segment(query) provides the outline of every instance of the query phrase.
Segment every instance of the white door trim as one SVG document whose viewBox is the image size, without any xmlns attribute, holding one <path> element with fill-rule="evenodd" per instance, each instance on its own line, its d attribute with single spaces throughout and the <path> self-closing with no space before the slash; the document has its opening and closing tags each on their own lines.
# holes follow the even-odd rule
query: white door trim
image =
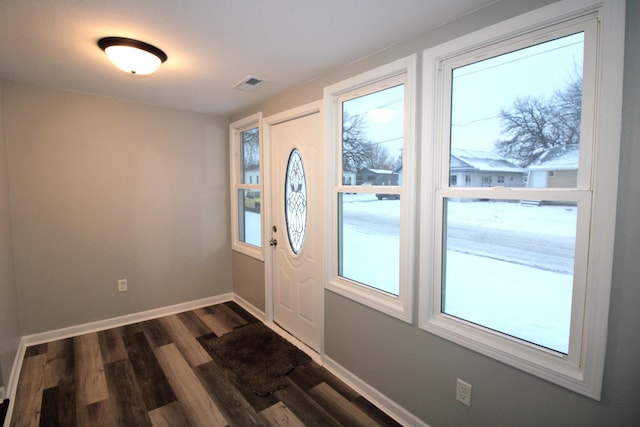
<svg viewBox="0 0 640 427">
<path fill-rule="evenodd" d="M 274 314 L 273 298 L 274 292 L 273 272 L 274 252 L 267 244 L 271 238 L 272 232 L 271 227 L 273 223 L 272 202 L 272 196 L 271 192 L 272 184 L 271 156 L 272 150 L 271 128 L 278 124 L 317 113 L 322 115 L 321 106 L 323 102 L 320 100 L 269 116 L 263 119 L 262 125 L 263 147 L 262 155 L 264 172 L 263 200 L 265 208 L 263 212 L 264 217 L 263 240 L 265 247 L 264 255 L 265 293 L 265 313 L 266 321 L 273 324 Z M 320 313 L 319 325 L 321 325 L 319 346 L 320 350 L 320 362 L 324 357 L 324 289 L 319 302 L 322 306 Z M 322 173 L 322 183 L 321 197 L 325 197 L 327 177 L 325 167 L 321 167 Z M 325 233 L 320 232 L 318 237 L 321 241 L 321 247 L 326 249 L 325 240 Z M 327 283 L 326 270 L 323 264 L 322 284 Z M 325 166 L 324 149 L 322 158 L 316 160 Z M 321 115 L 320 120 L 324 124 L 324 119 Z M 327 206 L 324 202 L 320 206 Z M 323 210 L 322 215 L 326 215 Z"/>
</svg>

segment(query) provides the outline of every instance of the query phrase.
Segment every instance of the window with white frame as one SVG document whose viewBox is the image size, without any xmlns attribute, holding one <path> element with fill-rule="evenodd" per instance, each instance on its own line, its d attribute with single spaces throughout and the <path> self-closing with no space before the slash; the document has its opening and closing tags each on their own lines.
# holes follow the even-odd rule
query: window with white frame
<svg viewBox="0 0 640 427">
<path fill-rule="evenodd" d="M 412 322 L 412 304 L 413 257 L 414 185 L 415 134 L 413 117 L 415 113 L 415 72 L 416 56 L 414 55 L 326 88 L 324 95 L 329 136 L 330 157 L 334 166 L 331 198 L 333 205 L 332 221 L 334 238 L 330 257 L 332 276 L 327 288 L 335 292 L 408 322 Z"/>
<path fill-rule="evenodd" d="M 260 134 L 261 114 L 259 113 L 235 122 L 230 125 L 230 173 L 231 193 L 232 249 L 241 252 L 259 259 L 263 259 L 262 248 L 262 207 L 261 202 L 262 188 L 260 184 L 261 164 L 261 138 Z"/>
<path fill-rule="evenodd" d="M 428 131 L 422 161 L 423 170 L 433 170 L 423 180 L 420 278 L 421 282 L 419 327 L 597 400 L 600 396 L 605 347 L 614 235 L 619 144 L 624 1 L 602 2 L 567 0 L 532 12 L 424 52 L 424 126 Z M 455 187 L 450 183 L 450 152 L 461 149 L 488 152 L 495 168 L 516 165 L 523 170 L 524 187 L 503 188 L 504 177 L 500 174 L 495 184 L 490 176 L 483 176 L 481 186 Z M 546 178 L 550 171 L 561 170 L 570 178 L 552 186 Z"/>
</svg>

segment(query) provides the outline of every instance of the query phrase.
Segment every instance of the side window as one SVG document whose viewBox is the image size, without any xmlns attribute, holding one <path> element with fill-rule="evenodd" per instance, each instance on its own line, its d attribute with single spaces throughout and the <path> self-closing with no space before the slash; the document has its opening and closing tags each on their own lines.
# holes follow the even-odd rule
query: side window
<svg viewBox="0 0 640 427">
<path fill-rule="evenodd" d="M 433 169 L 433 187 L 424 188 L 422 211 L 431 217 L 422 222 L 420 327 L 585 395 L 599 399 L 606 327 L 594 326 L 599 321 L 606 322 L 608 296 L 597 300 L 594 295 L 609 295 L 610 276 L 605 281 L 593 279 L 611 274 L 612 236 L 615 223 L 615 204 L 605 207 L 593 202 L 600 194 L 615 194 L 618 158 L 607 151 L 618 152 L 619 134 L 597 134 L 605 119 L 619 124 L 618 92 L 598 92 L 605 74 L 622 63 L 598 63 L 608 47 L 597 44 L 603 32 L 621 23 L 598 25 L 607 15 L 595 4 L 591 13 L 580 12 L 577 17 L 549 25 L 552 15 L 540 19 L 546 26 L 515 36 L 517 28 L 535 28 L 536 23 L 522 17 L 504 25 L 509 39 L 495 33 L 464 38 L 424 52 L 425 79 L 425 108 L 425 126 L 436 130 L 424 145 L 423 170 Z M 464 188 L 457 187 L 450 175 L 462 163 L 473 171 Z M 571 0 L 562 7 L 571 8 Z M 605 236 L 600 243 L 595 236 Z"/>
<path fill-rule="evenodd" d="M 257 114 L 236 122 L 230 125 L 231 187 L 231 194 L 232 248 L 238 251 L 262 260 L 262 209 L 261 198 L 262 190 L 260 185 L 261 163 L 261 146 L 260 127 L 261 115 Z"/>
<path fill-rule="evenodd" d="M 415 55 L 325 89 L 325 99 L 329 128 L 333 130 L 330 151 L 335 160 L 336 169 L 333 174 L 333 199 L 335 204 L 332 219 L 334 237 L 331 258 L 332 277 L 328 289 L 406 321 L 412 321 L 413 237 L 409 230 L 413 223 L 414 185 L 414 152 L 415 139 L 413 127 L 415 79 Z"/>
</svg>

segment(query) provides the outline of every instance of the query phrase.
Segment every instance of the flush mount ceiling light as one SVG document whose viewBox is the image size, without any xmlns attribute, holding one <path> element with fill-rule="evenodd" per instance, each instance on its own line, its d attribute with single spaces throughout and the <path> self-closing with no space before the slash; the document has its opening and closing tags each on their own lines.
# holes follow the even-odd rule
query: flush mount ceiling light
<svg viewBox="0 0 640 427">
<path fill-rule="evenodd" d="M 160 49 L 154 46 L 144 42 L 132 39 L 120 37 L 106 37 L 98 40 L 98 45 L 106 54 L 114 65 L 120 69 L 130 74 L 143 75 L 151 74 L 157 70 L 161 64 L 167 60 L 167 55 Z"/>
</svg>

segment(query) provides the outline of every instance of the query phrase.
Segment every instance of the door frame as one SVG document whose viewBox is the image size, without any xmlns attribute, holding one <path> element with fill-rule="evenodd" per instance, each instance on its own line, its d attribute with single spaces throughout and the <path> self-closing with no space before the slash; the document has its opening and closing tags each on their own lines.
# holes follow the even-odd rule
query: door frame
<svg viewBox="0 0 640 427">
<path fill-rule="evenodd" d="M 262 124 L 263 146 L 262 154 L 264 175 L 263 182 L 263 192 L 264 214 L 263 231 L 264 260 L 265 294 L 265 316 L 267 324 L 282 336 L 292 342 L 307 353 L 318 363 L 322 365 L 325 353 L 325 341 L 324 337 L 325 327 L 324 317 L 325 313 L 325 285 L 328 279 L 326 261 L 321 262 L 322 272 L 320 279 L 323 291 L 318 293 L 321 306 L 319 324 L 320 329 L 319 334 L 319 353 L 286 331 L 274 322 L 274 282 L 273 278 L 274 264 L 274 251 L 267 244 L 272 237 L 273 214 L 272 195 L 273 176 L 272 171 L 272 147 L 271 128 L 284 122 L 297 119 L 314 114 L 320 114 L 319 119 L 324 127 L 324 119 L 322 109 L 322 100 L 314 102 L 290 109 L 264 118 Z M 316 160 L 321 163 L 321 188 L 319 192 L 321 198 L 319 206 L 323 207 L 322 216 L 326 217 L 325 205 L 327 174 L 325 164 L 326 150 L 321 149 L 321 158 Z M 317 237 L 320 241 L 324 259 L 327 247 L 326 230 L 321 229 Z M 324 142 L 324 135 L 321 140 Z"/>
</svg>

